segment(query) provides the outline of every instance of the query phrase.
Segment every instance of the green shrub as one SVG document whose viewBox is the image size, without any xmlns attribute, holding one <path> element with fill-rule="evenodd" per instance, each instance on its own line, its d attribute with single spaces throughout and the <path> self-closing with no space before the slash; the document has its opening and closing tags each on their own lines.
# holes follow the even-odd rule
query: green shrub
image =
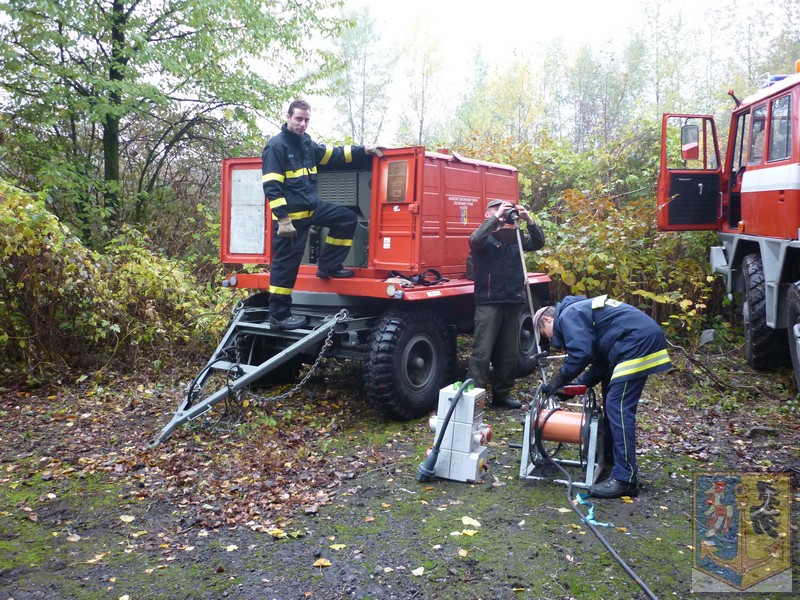
<svg viewBox="0 0 800 600">
<path fill-rule="evenodd" d="M 226 323 L 230 305 L 235 300 L 228 294 L 220 294 L 217 288 L 199 283 L 180 261 L 166 259 L 149 250 L 147 238 L 133 229 L 126 229 L 110 242 L 102 254 L 87 248 L 47 208 L 42 196 L 26 194 L 0 179 L 0 350 L 6 358 L 3 362 L 33 380 L 43 375 L 82 365 L 136 366 L 137 360 L 162 361 L 162 356 L 175 356 L 179 348 L 188 348 L 190 341 L 214 344 Z"/>
<path fill-rule="evenodd" d="M 720 304 L 722 295 L 710 271 L 707 256 L 710 240 L 707 234 L 679 234 L 659 232 L 656 225 L 656 206 L 653 198 L 620 202 L 605 197 L 591 199 L 574 190 L 568 190 L 543 224 L 546 231 L 547 245 L 540 251 L 528 256 L 530 267 L 548 273 L 553 279 L 553 291 L 556 299 L 568 294 L 585 294 L 589 297 L 604 294 L 639 307 L 665 326 L 669 334 L 680 337 L 692 336 L 704 325 L 708 303 Z"/>
</svg>

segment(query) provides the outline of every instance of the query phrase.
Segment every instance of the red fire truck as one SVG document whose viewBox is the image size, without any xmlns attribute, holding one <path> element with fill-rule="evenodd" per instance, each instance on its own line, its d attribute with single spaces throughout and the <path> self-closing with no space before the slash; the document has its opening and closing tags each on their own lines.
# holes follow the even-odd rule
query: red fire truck
<svg viewBox="0 0 800 600">
<path fill-rule="evenodd" d="M 714 271 L 723 277 L 728 293 L 741 292 L 747 362 L 756 369 L 771 369 L 791 361 L 797 385 L 800 390 L 800 215 L 800 64 L 798 60 L 795 74 L 771 77 L 763 88 L 740 102 L 731 91 L 735 106 L 731 119 L 725 158 L 721 159 L 715 122 L 711 115 L 669 114 L 663 116 L 661 162 L 658 190 L 658 227 L 664 231 L 716 230 L 720 232 L 721 245 L 711 248 L 710 259 Z"/>
<path fill-rule="evenodd" d="M 440 389 L 455 379 L 457 334 L 471 332 L 473 324 L 473 283 L 466 275 L 469 236 L 483 220 L 486 204 L 493 199 L 519 202 L 518 171 L 513 167 L 468 159 L 449 152 L 428 152 L 422 147 L 388 148 L 366 168 L 334 169 L 320 167 L 317 177 L 319 197 L 352 209 L 359 218 L 353 245 L 343 266 L 355 270 L 355 276 L 347 279 L 319 279 L 316 264 L 326 231 L 311 232 L 293 295 L 292 313 L 308 317 L 308 328 L 282 331 L 270 327 L 268 317 L 271 216 L 261 185 L 261 158 L 237 158 L 224 161 L 222 178 L 221 261 L 233 265 L 256 265 L 230 274 L 222 284 L 228 288 L 252 290 L 253 294 L 237 308 L 230 327 L 205 368 L 189 388 L 175 416 L 154 443 L 164 440 L 176 427 L 210 409 L 212 405 L 253 383 L 291 381 L 304 363 L 313 363 L 320 355 L 363 362 L 363 387 L 370 402 L 391 417 L 406 419 L 424 415 L 435 406 Z M 520 320 L 519 373 L 530 373 L 535 366 L 537 349 L 529 313 Z M 549 277 L 540 273 L 527 273 L 532 303 L 536 307 L 549 302 Z M 204 398 L 202 391 L 211 373 L 221 371 L 230 375 L 225 387 Z"/>
</svg>

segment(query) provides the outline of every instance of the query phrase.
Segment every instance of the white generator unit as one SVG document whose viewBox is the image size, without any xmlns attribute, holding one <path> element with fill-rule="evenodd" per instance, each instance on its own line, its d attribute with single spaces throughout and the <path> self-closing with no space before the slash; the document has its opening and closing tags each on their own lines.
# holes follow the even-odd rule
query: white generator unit
<svg viewBox="0 0 800 600">
<path fill-rule="evenodd" d="M 429 427 L 436 434 L 435 439 L 438 450 L 433 474 L 439 478 L 465 482 L 475 482 L 481 480 L 486 471 L 486 460 L 488 449 L 483 444 L 491 440 L 492 431 L 490 426 L 483 423 L 484 407 L 486 396 L 485 389 L 472 387 L 460 394 L 459 383 L 439 390 L 438 412 L 429 419 Z M 428 456 L 435 450 L 432 446 L 428 451 Z"/>
</svg>

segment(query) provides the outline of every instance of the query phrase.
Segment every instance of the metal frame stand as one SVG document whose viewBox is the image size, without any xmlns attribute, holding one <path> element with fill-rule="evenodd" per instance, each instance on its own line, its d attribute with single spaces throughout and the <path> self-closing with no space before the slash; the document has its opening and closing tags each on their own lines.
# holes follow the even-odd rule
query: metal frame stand
<svg viewBox="0 0 800 600">
<path fill-rule="evenodd" d="M 601 431 L 603 420 L 602 412 L 599 408 L 591 411 L 589 426 L 589 441 L 586 456 L 586 461 L 567 459 L 560 459 L 553 455 L 548 460 L 537 451 L 531 452 L 534 445 L 532 421 L 533 409 L 528 410 L 525 417 L 519 478 L 532 481 L 550 480 L 556 483 L 568 485 L 568 481 L 564 479 L 556 479 L 542 474 L 550 460 L 564 467 L 578 467 L 583 469 L 583 480 L 573 480 L 572 485 L 579 488 L 587 489 L 597 481 L 604 466 L 603 437 Z"/>
</svg>

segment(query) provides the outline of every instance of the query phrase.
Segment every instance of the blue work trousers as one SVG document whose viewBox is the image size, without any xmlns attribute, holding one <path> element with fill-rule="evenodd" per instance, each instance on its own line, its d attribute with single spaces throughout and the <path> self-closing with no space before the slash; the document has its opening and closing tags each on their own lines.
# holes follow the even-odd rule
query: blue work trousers
<svg viewBox="0 0 800 600">
<path fill-rule="evenodd" d="M 635 481 L 637 472 L 635 419 L 639 400 L 648 376 L 642 377 L 621 382 L 610 381 L 605 391 L 605 444 L 612 444 L 613 450 L 613 467 L 611 473 L 612 478 L 626 482 Z"/>
</svg>

